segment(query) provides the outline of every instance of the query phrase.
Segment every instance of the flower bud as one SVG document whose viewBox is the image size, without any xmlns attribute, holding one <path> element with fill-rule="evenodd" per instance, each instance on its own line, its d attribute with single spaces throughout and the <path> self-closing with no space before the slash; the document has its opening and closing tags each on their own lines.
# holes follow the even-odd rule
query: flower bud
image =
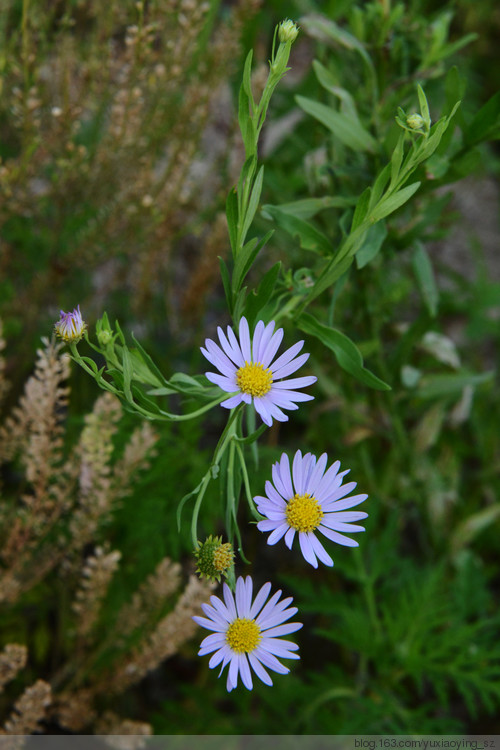
<svg viewBox="0 0 500 750">
<path fill-rule="evenodd" d="M 293 43 L 298 35 L 298 28 L 296 24 L 290 19 L 286 19 L 280 23 L 278 31 L 278 35 L 280 43 Z"/>
<path fill-rule="evenodd" d="M 414 113 L 407 116 L 406 121 L 408 127 L 415 130 L 419 130 L 423 128 L 425 124 L 425 120 L 419 113 Z"/>
<path fill-rule="evenodd" d="M 222 537 L 213 537 L 211 535 L 202 543 L 198 541 L 198 546 L 194 553 L 198 564 L 197 571 L 201 578 L 205 577 L 210 580 L 220 582 L 222 575 L 226 576 L 233 564 L 234 554 L 232 545 L 229 543 L 222 544 Z"/>
<path fill-rule="evenodd" d="M 81 340 L 87 327 L 86 323 L 83 321 L 79 306 L 71 312 L 65 313 L 64 311 L 60 311 L 60 320 L 55 323 L 54 327 L 56 335 L 62 339 L 67 343 L 76 343 Z"/>
<path fill-rule="evenodd" d="M 113 335 L 111 331 L 107 329 L 104 329 L 97 332 L 97 338 L 100 345 L 104 347 L 111 343 L 113 339 Z"/>
</svg>

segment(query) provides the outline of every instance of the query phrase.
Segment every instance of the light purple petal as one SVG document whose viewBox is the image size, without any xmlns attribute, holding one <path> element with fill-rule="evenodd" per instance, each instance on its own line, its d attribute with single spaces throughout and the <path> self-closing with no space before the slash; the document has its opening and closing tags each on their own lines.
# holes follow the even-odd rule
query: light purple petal
<svg viewBox="0 0 500 750">
<path fill-rule="evenodd" d="M 335 512 L 345 510 L 358 505 L 363 502 L 367 499 L 368 495 L 364 494 L 360 494 L 358 495 L 352 496 L 339 501 L 332 502 L 328 509 L 329 512 Z"/>
<path fill-rule="evenodd" d="M 293 461 L 292 470 L 293 482 L 295 493 L 300 495 L 303 494 L 303 484 L 302 461 L 302 454 L 299 449 L 295 454 Z"/>
<path fill-rule="evenodd" d="M 354 547 L 359 546 L 358 542 L 347 537 L 341 534 L 322 525 L 317 528 L 323 535 L 332 541 L 343 546 Z"/>
<path fill-rule="evenodd" d="M 296 532 L 295 528 L 290 528 L 286 534 L 284 539 L 285 543 L 290 550 L 292 547 L 293 540 Z"/>
<path fill-rule="evenodd" d="M 271 426 L 273 418 L 279 421 L 288 421 L 288 417 L 276 406 L 273 403 L 269 397 L 270 393 L 263 397 L 254 397 L 254 405 L 256 410 L 259 414 L 264 422 L 270 426 Z M 266 421 L 267 418 L 270 421 Z"/>
<path fill-rule="evenodd" d="M 240 393 L 222 402 L 221 405 L 225 408 L 231 409 L 234 408 L 240 404 L 243 400 L 243 394 Z"/>
<path fill-rule="evenodd" d="M 219 375 L 215 373 L 207 372 L 206 371 L 205 375 L 209 381 L 219 386 L 223 390 L 227 392 L 232 393 L 238 390 L 238 387 L 234 379 L 235 378 L 231 379 L 223 375 Z"/>
<path fill-rule="evenodd" d="M 243 357 L 238 343 L 231 328 L 228 327 L 228 334 L 231 338 L 231 342 L 229 341 L 221 327 L 217 327 L 217 331 L 222 348 L 229 359 L 233 361 L 238 368 L 244 365 Z"/>
<path fill-rule="evenodd" d="M 309 539 L 314 552 L 319 560 L 324 564 L 330 567 L 334 565 L 332 558 L 326 551 L 321 543 L 312 532 Z"/>
<path fill-rule="evenodd" d="M 266 627 L 266 621 L 268 617 L 272 614 L 281 595 L 281 590 L 279 590 L 273 594 L 273 595 L 266 604 L 255 620 L 259 627 L 264 628 Z"/>
<path fill-rule="evenodd" d="M 288 635 L 292 633 L 297 631 L 303 627 L 303 623 L 289 623 L 287 624 L 279 625 L 265 632 L 265 638 L 275 638 L 284 635 Z"/>
<path fill-rule="evenodd" d="M 226 641 L 226 637 L 225 633 L 212 633 L 203 640 L 200 646 L 200 651 L 202 650 L 208 653 L 220 648 L 224 645 Z"/>
<path fill-rule="evenodd" d="M 274 330 L 275 326 L 275 322 L 271 321 L 265 328 L 260 342 L 259 349 L 257 355 L 256 361 L 262 363 L 264 354 L 267 347 L 272 337 Z"/>
<path fill-rule="evenodd" d="M 245 317 L 242 317 L 239 324 L 239 335 L 241 350 L 245 362 L 252 362 L 251 347 L 248 322 Z"/>
<path fill-rule="evenodd" d="M 321 521 L 321 524 L 326 526 L 339 532 L 352 533 L 361 531 L 365 531 L 365 528 L 359 525 L 348 523 L 343 523 L 337 520 L 335 513 L 331 514 L 325 514 Z"/>
<path fill-rule="evenodd" d="M 275 655 L 276 656 L 282 656 L 286 658 L 296 658 L 296 654 L 290 654 L 289 652 L 298 650 L 298 645 L 290 641 L 279 639 L 264 637 L 259 645 L 263 649 L 267 652 Z"/>
<path fill-rule="evenodd" d="M 287 532 L 289 527 L 286 521 L 276 528 L 269 536 L 267 540 L 267 545 L 273 545 L 277 543 Z M 259 525 L 258 526 L 259 529 Z"/>
<path fill-rule="evenodd" d="M 317 461 L 312 473 L 310 477 L 308 482 L 307 491 L 311 496 L 315 496 L 317 488 L 320 482 L 325 470 L 328 459 L 327 453 L 323 453 Z"/>
<path fill-rule="evenodd" d="M 251 675 L 251 671 L 248 662 L 246 653 L 240 654 L 239 665 L 241 677 L 243 683 L 247 689 L 252 690 L 253 684 Z"/>
<path fill-rule="evenodd" d="M 288 497 L 284 493 L 286 492 L 286 488 L 285 484 L 281 482 L 273 484 L 268 480 L 266 480 L 265 487 L 266 494 L 269 501 L 279 508 L 283 508 L 287 506 L 284 497 Z M 275 469 L 273 473 L 273 480 L 278 473 L 278 479 L 280 479 L 278 464 L 275 464 Z M 281 484 L 281 487 L 278 485 Z"/>
<path fill-rule="evenodd" d="M 224 632 L 227 627 L 227 623 L 224 627 L 221 623 L 220 625 L 211 620 L 209 620 L 200 616 L 193 616 L 192 619 L 200 626 L 213 631 L 220 632 Z"/>
<path fill-rule="evenodd" d="M 244 366 L 245 362 L 241 349 L 241 348 L 233 331 L 229 326 L 227 329 L 227 334 L 228 340 L 232 353 L 234 353 L 235 361 L 238 364 L 238 368 Z"/>
<path fill-rule="evenodd" d="M 209 668 L 213 668 L 217 667 L 220 663 L 224 661 L 224 660 L 229 661 L 231 654 L 229 647 L 226 645 L 218 651 L 213 655 L 209 661 Z"/>
<path fill-rule="evenodd" d="M 270 341 L 263 352 L 261 361 L 265 368 L 269 367 L 281 343 L 283 338 L 284 332 L 282 328 L 280 328 L 272 336 Z"/>
<path fill-rule="evenodd" d="M 310 535 L 312 535 L 312 532 L 299 532 L 299 542 L 302 553 L 306 561 L 310 563 L 314 568 L 318 568 L 318 564 L 314 550 L 310 540 Z"/>
<path fill-rule="evenodd" d="M 258 399 L 259 403 L 257 403 L 257 399 L 254 399 L 254 405 L 257 412 L 263 421 L 267 426 L 271 427 L 273 421 L 271 413 L 266 403 L 262 399 Z"/>
<path fill-rule="evenodd" d="M 289 494 L 287 483 L 282 479 L 289 480 L 286 473 L 283 478 L 282 470 L 280 463 L 277 462 L 272 465 L 271 474 L 272 472 L 272 479 L 277 492 L 283 498 L 288 499 L 294 495 Z M 269 498 L 271 494 L 270 486 L 272 486 L 268 479 L 265 486 L 265 488 Z"/>
<path fill-rule="evenodd" d="M 309 354 L 305 353 L 298 357 L 287 364 L 283 366 L 278 369 L 273 369 L 273 380 L 279 381 L 297 371 L 309 358 Z"/>
<path fill-rule="evenodd" d="M 267 685 L 272 686 L 272 680 L 271 678 L 258 659 L 251 653 L 249 653 L 248 656 L 250 664 L 255 673 L 259 679 Z"/>
<path fill-rule="evenodd" d="M 277 389 L 281 389 L 292 390 L 296 388 L 300 388 L 305 387 L 311 385 L 317 381 L 316 376 L 304 376 L 302 377 L 289 379 L 281 381 L 273 381 L 273 388 Z"/>
<path fill-rule="evenodd" d="M 368 514 L 364 512 L 356 511 L 343 511 L 337 512 L 334 508 L 331 512 L 329 511 L 327 515 L 333 515 L 336 521 L 346 523 L 350 523 L 367 518 Z"/>
<path fill-rule="evenodd" d="M 261 588 L 256 596 L 254 601 L 250 609 L 249 616 L 250 619 L 254 619 L 258 614 L 264 605 L 269 595 L 271 588 L 271 583 L 267 582 Z"/>
<path fill-rule="evenodd" d="M 288 365 L 296 356 L 300 351 L 304 345 L 304 341 L 299 341 L 288 349 L 274 362 L 270 368 L 273 374 L 277 372 L 282 368 Z"/>
<path fill-rule="evenodd" d="M 237 613 L 235 604 L 234 597 L 228 585 L 224 582 L 223 589 L 223 595 L 225 604 L 232 620 L 236 619 Z"/>
<path fill-rule="evenodd" d="M 229 667 L 229 671 L 228 678 L 233 686 L 236 687 L 238 682 L 239 667 L 240 661 L 240 656 L 242 655 L 233 652 Z"/>
<path fill-rule="evenodd" d="M 258 357 L 259 353 L 260 342 L 265 329 L 265 325 L 263 320 L 258 321 L 254 331 L 252 342 L 252 361 L 257 364 L 259 361 Z"/>
<path fill-rule="evenodd" d="M 290 463 L 287 454 L 283 453 L 280 460 L 279 465 L 279 473 L 281 480 L 285 493 L 283 496 L 286 500 L 290 500 L 294 495 L 291 476 Z"/>
<path fill-rule="evenodd" d="M 253 653 L 256 658 L 265 666 L 274 671 L 281 674 L 287 674 L 290 670 L 279 662 L 277 658 L 260 646 Z"/>
<path fill-rule="evenodd" d="M 216 343 L 209 339 L 205 341 L 208 353 L 207 359 L 213 363 L 222 373 L 228 376 L 235 373 L 237 368 L 231 359 L 220 348 Z"/>
</svg>

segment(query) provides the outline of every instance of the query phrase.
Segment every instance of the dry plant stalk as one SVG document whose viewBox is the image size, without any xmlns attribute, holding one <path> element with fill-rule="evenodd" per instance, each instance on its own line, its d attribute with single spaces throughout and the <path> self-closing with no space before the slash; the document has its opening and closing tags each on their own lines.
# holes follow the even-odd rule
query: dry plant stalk
<svg viewBox="0 0 500 750">
<path fill-rule="evenodd" d="M 124 605 L 118 615 L 117 620 L 120 624 L 120 639 L 127 637 L 140 627 L 144 627 L 152 617 L 164 607 L 165 603 L 180 586 L 181 567 L 179 563 L 174 563 L 168 558 L 164 558 L 157 566 L 155 570 L 139 587 L 128 604 Z"/>
<path fill-rule="evenodd" d="M 207 598 L 215 585 L 200 580 L 195 576 L 191 576 L 174 609 L 159 622 L 153 632 L 132 654 L 125 662 L 118 666 L 106 683 L 108 690 L 114 693 L 123 692 L 126 688 L 142 679 L 145 675 L 159 666 L 161 662 L 176 653 L 183 644 L 193 636 L 198 627 L 192 619 L 193 615 L 199 612 L 201 605 Z"/>
<path fill-rule="evenodd" d="M 6 645 L 0 655 L 0 691 L 2 691 L 4 686 L 9 682 L 15 678 L 19 671 L 25 667 L 27 660 L 27 648 L 23 645 L 11 643 Z"/>
<path fill-rule="evenodd" d="M 39 350 L 34 374 L 29 378 L 19 402 L 0 429 L 0 462 L 5 462 L 19 456 L 26 475 L 28 489 L 22 493 L 21 503 L 5 504 L 1 520 L 4 535 L 0 555 L 5 567 L 0 574 L 0 601 L 14 601 L 63 561 L 67 573 L 86 544 L 93 542 L 100 527 L 110 516 L 118 500 L 129 492 L 135 473 L 149 466 L 148 458 L 152 455 L 157 438 L 150 425 L 145 423 L 134 430 L 120 458 L 115 459 L 112 439 L 117 430 L 122 411 L 119 401 L 110 394 L 104 394 L 97 400 L 91 413 L 87 415 L 79 443 L 65 461 L 63 452 L 65 431 L 63 424 L 68 402 L 69 388 L 64 384 L 69 372 L 68 357 L 61 352 L 61 345 L 44 339 L 44 348 Z"/>
<path fill-rule="evenodd" d="M 4 730 L 1 734 L 12 735 L 28 735 L 39 729 L 39 724 L 45 717 L 47 709 L 52 701 L 52 693 L 50 685 L 46 682 L 42 680 L 37 680 L 33 685 L 27 688 L 16 702 L 14 706 L 14 710 L 5 724 Z"/>
<path fill-rule="evenodd" d="M 95 726 L 95 733 L 101 735 L 108 735 L 109 739 L 105 743 L 117 750 L 139 750 L 146 745 L 144 737 L 153 735 L 153 731 L 151 725 L 147 723 L 134 721 L 128 719 L 124 719 L 109 711 L 104 713 Z"/>
<path fill-rule="evenodd" d="M 105 9 L 93 2 L 69 4 L 61 20 L 49 4 L 30 8 L 30 21 L 24 29 L 24 38 L 8 16 L 4 33 L 12 35 L 12 44 L 5 44 L 4 93 L 0 106 L 6 141 L 20 144 L 19 153 L 4 160 L 0 166 L 0 190 L 7 199 L 0 208 L 0 227 L 16 215 L 43 229 L 47 263 L 33 274 L 29 248 L 5 244 L 5 271 L 16 283 L 8 313 L 22 314 L 29 330 L 35 329 L 40 310 L 51 306 L 57 291 L 72 281 L 76 265 L 99 280 L 100 294 L 106 297 L 118 288 L 127 290 L 135 313 L 156 298 L 165 304 L 165 290 L 174 291 L 179 268 L 185 277 L 192 266 L 185 258 L 185 235 L 204 236 L 212 218 L 224 201 L 221 181 L 235 129 L 227 102 L 229 77 L 241 60 L 240 39 L 244 27 L 260 6 L 262 0 L 237 0 L 214 20 L 210 3 L 193 0 L 159 0 L 154 3 L 126 3 L 110 0 Z M 26 71 L 18 55 L 26 42 L 29 47 L 30 86 L 26 86 Z M 16 258 L 26 250 L 26 272 L 19 273 Z M 217 133 L 217 148 L 213 148 L 212 133 Z M 220 127 L 221 111 L 226 122 Z M 80 299 L 87 311 L 91 305 Z M 210 139 L 203 142 L 210 128 Z"/>
<path fill-rule="evenodd" d="M 93 554 L 87 559 L 82 572 L 82 579 L 73 604 L 73 610 L 78 616 L 77 633 L 82 639 L 89 636 L 96 622 L 99 615 L 101 603 L 107 592 L 112 577 L 118 567 L 121 553 L 116 550 L 106 554 L 102 547 L 98 547 Z"/>
</svg>

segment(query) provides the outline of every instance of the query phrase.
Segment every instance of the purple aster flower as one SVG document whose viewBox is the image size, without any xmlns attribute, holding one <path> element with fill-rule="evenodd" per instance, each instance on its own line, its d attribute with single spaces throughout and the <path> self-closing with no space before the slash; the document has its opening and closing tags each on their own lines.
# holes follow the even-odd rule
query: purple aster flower
<svg viewBox="0 0 500 750">
<path fill-rule="evenodd" d="M 57 335 L 67 343 L 78 342 L 82 337 L 87 327 L 87 326 L 82 317 L 79 306 L 71 312 L 66 313 L 61 310 L 60 313 L 60 320 L 55 323 L 54 328 Z"/>
<path fill-rule="evenodd" d="M 309 354 L 305 353 L 297 356 L 303 346 L 303 341 L 298 342 L 273 361 L 283 337 L 283 329 L 274 330 L 275 324 L 273 320 L 266 326 L 262 320 L 257 323 L 252 340 L 250 336 L 247 320 L 242 316 L 239 326 L 239 343 L 232 329 L 227 327 L 227 337 L 220 326 L 217 330 L 221 347 L 211 340 L 206 338 L 205 347 L 200 349 L 208 361 L 218 369 L 220 374 L 209 372 L 205 373 L 207 378 L 226 392 L 234 394 L 220 405 L 231 410 L 242 402 L 254 404 L 256 410 L 266 425 L 271 426 L 274 418 L 278 421 L 288 421 L 288 416 L 283 413 L 282 409 L 298 409 L 297 402 L 311 400 L 313 396 L 294 390 L 311 385 L 318 379 L 314 376 L 308 376 L 283 380 L 298 369 L 307 361 Z"/>
<path fill-rule="evenodd" d="M 299 659 L 298 654 L 291 653 L 299 648 L 296 644 L 278 637 L 295 632 L 302 627 L 302 623 L 283 623 L 298 612 L 297 607 L 288 607 L 292 600 L 291 596 L 279 601 L 282 592 L 277 590 L 268 601 L 271 583 L 264 584 L 252 603 L 253 581 L 249 575 L 246 579 L 239 577 L 236 583 L 236 595 L 232 593 L 228 585 L 224 584 L 223 594 L 224 601 L 214 595 L 210 597 L 211 604 L 201 604 L 205 617 L 194 616 L 193 620 L 201 626 L 214 632 L 202 641 L 199 652 L 200 656 L 215 652 L 209 662 L 209 667 L 214 668 L 222 663 L 220 675 L 225 666 L 229 664 L 227 688 L 229 692 L 237 686 L 239 674 L 245 687 L 252 689 L 252 670 L 267 685 L 273 684 L 266 668 L 284 675 L 290 671 L 277 658 Z"/>
<path fill-rule="evenodd" d="M 362 526 L 352 523 L 367 517 L 368 513 L 348 510 L 364 501 L 368 497 L 365 493 L 346 497 L 356 486 L 356 482 L 341 483 L 349 470 L 339 473 L 340 461 L 336 462 L 325 471 L 328 460 L 327 454 L 322 454 L 319 459 L 309 453 L 303 456 L 298 450 L 294 456 L 292 470 L 287 455 L 283 453 L 280 460 L 272 466 L 272 481 L 266 481 L 265 489 L 268 497 L 255 496 L 258 511 L 266 518 L 257 524 L 259 531 L 270 532 L 268 544 L 273 545 L 283 537 L 290 550 L 297 531 L 302 554 L 308 563 L 318 568 L 317 558 L 327 566 L 333 566 L 333 561 L 315 534 L 319 532 L 329 539 L 341 545 L 355 547 L 358 543 L 340 532 L 352 533 L 366 530 Z"/>
</svg>

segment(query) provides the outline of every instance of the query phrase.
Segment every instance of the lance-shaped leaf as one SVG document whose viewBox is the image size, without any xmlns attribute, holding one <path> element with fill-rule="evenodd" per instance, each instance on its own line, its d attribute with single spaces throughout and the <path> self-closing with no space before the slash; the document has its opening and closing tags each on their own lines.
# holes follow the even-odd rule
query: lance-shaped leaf
<svg viewBox="0 0 500 750">
<path fill-rule="evenodd" d="M 335 329 L 323 325 L 308 313 L 304 313 L 297 322 L 298 327 L 305 332 L 316 337 L 335 354 L 338 363 L 341 367 L 367 386 L 380 390 L 391 390 L 390 386 L 364 367 L 362 356 L 355 344 L 346 336 Z"/>
</svg>

